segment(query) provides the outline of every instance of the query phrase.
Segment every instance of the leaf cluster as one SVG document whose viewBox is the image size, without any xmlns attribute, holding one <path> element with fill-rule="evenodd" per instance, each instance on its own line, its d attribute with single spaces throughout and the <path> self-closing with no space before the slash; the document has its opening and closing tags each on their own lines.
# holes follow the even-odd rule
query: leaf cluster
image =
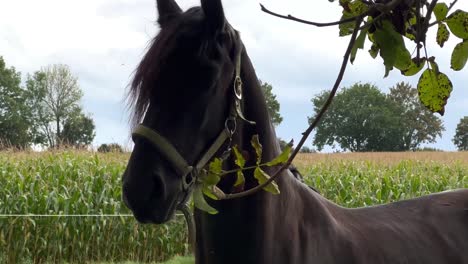
<svg viewBox="0 0 468 264">
<path fill-rule="evenodd" d="M 442 47 L 452 34 L 461 40 L 452 51 L 451 62 L 451 68 L 456 71 L 462 70 L 466 64 L 468 57 L 468 13 L 459 9 L 449 14 L 450 10 L 456 1 L 449 6 L 445 3 L 440 3 L 436 0 L 430 3 L 420 0 L 408 1 L 398 0 L 371 2 L 356 0 L 340 0 L 339 3 L 343 10 L 342 20 L 357 17 L 363 18 L 366 22 L 362 27 L 354 22 L 340 23 L 340 36 L 350 35 L 355 27 L 360 27 L 360 32 L 351 52 L 350 61 L 354 62 L 358 49 L 364 49 L 366 38 L 372 43 L 369 52 L 374 59 L 379 55 L 383 60 L 385 68 L 385 77 L 396 67 L 404 76 L 411 76 L 417 74 L 426 66 L 426 68 L 420 76 L 418 84 L 419 97 L 422 103 L 433 112 L 437 112 L 443 115 L 445 110 L 445 106 L 453 87 L 451 82 L 447 75 L 440 71 L 435 57 L 428 56 L 426 46 L 426 36 L 428 29 L 432 26 L 437 25 L 438 29 L 435 41 Z M 412 55 L 406 46 L 405 39 L 415 43 L 416 54 Z M 424 55 L 421 54 L 421 49 L 424 49 Z M 432 21 L 433 16 L 437 19 Z"/>
<path fill-rule="evenodd" d="M 251 166 L 246 166 L 246 159 L 238 148 L 237 146 L 232 147 L 231 154 L 237 169 L 227 171 L 222 169 L 224 160 L 216 158 L 208 165 L 208 169 L 203 170 L 200 175 L 199 179 L 193 193 L 193 199 L 195 207 L 211 214 L 216 214 L 218 211 L 207 203 L 204 195 L 214 200 L 222 199 L 227 195 L 216 186 L 224 176 L 235 174 L 236 180 L 234 184 L 234 187 L 244 186 L 246 179 L 245 173 L 250 173 L 259 185 L 266 183 L 270 178 L 263 168 L 276 166 L 284 164 L 288 159 L 292 149 L 292 144 L 288 144 L 278 156 L 272 160 L 267 162 L 262 162 L 262 156 L 263 148 L 260 142 L 258 135 L 254 135 L 251 140 L 251 145 L 255 152 L 255 164 Z M 263 190 L 273 194 L 279 194 L 280 192 L 277 184 L 273 181 L 265 186 Z"/>
</svg>

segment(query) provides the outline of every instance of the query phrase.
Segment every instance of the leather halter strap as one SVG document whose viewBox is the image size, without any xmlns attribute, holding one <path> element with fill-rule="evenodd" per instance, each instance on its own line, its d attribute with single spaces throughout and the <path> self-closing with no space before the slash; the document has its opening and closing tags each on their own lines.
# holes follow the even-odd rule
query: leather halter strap
<svg viewBox="0 0 468 264">
<path fill-rule="evenodd" d="M 206 165 L 227 140 L 232 136 L 232 131 L 226 128 L 222 130 L 214 142 L 202 156 L 194 167 L 188 164 L 188 163 L 171 143 L 164 137 L 152 129 L 140 124 L 135 129 L 132 134 L 133 137 L 142 137 L 149 141 L 153 146 L 157 148 L 161 155 L 170 163 L 179 176 L 185 177 L 190 173 L 197 175 Z"/>
</svg>

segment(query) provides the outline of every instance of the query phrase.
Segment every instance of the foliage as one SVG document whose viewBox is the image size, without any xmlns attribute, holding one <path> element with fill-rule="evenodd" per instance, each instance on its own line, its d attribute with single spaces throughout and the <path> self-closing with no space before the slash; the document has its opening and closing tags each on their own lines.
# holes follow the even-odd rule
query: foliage
<svg viewBox="0 0 468 264">
<path fill-rule="evenodd" d="M 89 116 L 84 115 L 81 111 L 81 109 L 78 109 L 77 112 L 72 114 L 66 118 L 63 124 L 63 129 L 61 137 L 62 141 L 67 145 L 78 147 L 83 147 L 91 144 L 95 136 L 95 127 L 93 119 Z"/>
<path fill-rule="evenodd" d="M 47 142 L 48 131 L 49 127 L 45 125 L 52 120 L 51 112 L 47 111 L 47 106 L 44 100 L 46 93 L 45 81 L 46 77 L 45 73 L 41 72 L 35 72 L 31 77 L 28 73 L 26 83 L 26 103 L 31 111 L 30 112 L 32 123 L 32 139 L 33 143 L 38 144 L 42 144 Z"/>
<path fill-rule="evenodd" d="M 0 263 L 20 263 L 21 258 L 30 263 L 67 263 L 122 262 L 127 261 L 144 262 L 161 261 L 186 252 L 186 227 L 182 217 L 177 216 L 170 224 L 157 226 L 139 225 L 132 217 L 102 218 L 36 218 L 32 217 L 20 218 L 0 218 Z M 128 159 L 128 154 L 111 153 L 105 154 L 93 154 L 81 151 L 61 152 L 29 153 L 0 152 L 0 194 L 0 214 L 22 213 L 41 214 L 128 214 L 129 212 L 121 202 L 121 177 Z M 425 194 L 451 189 L 468 187 L 468 165 L 465 158 L 465 162 L 452 162 L 438 161 L 440 155 L 447 156 L 440 159 L 453 161 L 458 153 L 434 153 L 430 161 L 407 160 L 408 156 L 404 153 L 391 153 L 400 157 L 394 162 L 387 162 L 381 158 L 378 162 L 363 158 L 348 160 L 340 160 L 337 153 L 319 161 L 315 158 L 309 162 L 297 164 L 307 183 L 317 188 L 327 198 L 343 206 L 352 207 L 368 206 L 416 197 Z M 299 157 L 308 157 L 315 154 L 308 154 Z"/>
<path fill-rule="evenodd" d="M 351 18 L 352 20 L 346 23 L 340 23 L 340 36 L 351 35 L 356 27 L 360 31 L 351 51 L 350 61 L 353 62 L 359 49 L 363 49 L 366 38 L 371 42 L 370 55 L 375 59 L 379 54 L 383 61 L 385 68 L 385 78 L 395 67 L 404 75 L 409 76 L 414 75 L 421 71 L 426 63 L 426 67 L 419 80 L 418 87 L 419 97 L 424 106 L 433 112 L 437 112 L 443 115 L 445 110 L 445 105 L 452 90 L 452 84 L 448 77 L 440 71 L 435 58 L 428 56 L 426 46 L 426 33 L 430 27 L 437 25 L 438 29 L 435 41 L 442 47 L 452 34 L 462 41 L 452 51 L 451 68 L 456 71 L 463 69 L 468 59 L 468 46 L 467 42 L 468 36 L 468 13 L 462 10 L 457 10 L 449 14 L 456 1 L 452 2 L 448 7 L 446 3 L 435 0 L 430 3 L 420 0 L 410 1 L 396 0 L 382 1 L 340 0 L 339 3 L 343 10 L 342 20 Z M 416 54 L 413 58 L 405 43 L 404 39 L 415 42 Z M 421 56 L 421 49 L 425 52 L 425 56 Z M 364 19 L 364 26 L 360 25 Z"/>
<path fill-rule="evenodd" d="M 3 57 L 0 57 L 0 149 L 7 147 L 11 147 L 23 149 L 29 146 L 31 136 L 30 131 L 29 109 L 25 106 L 25 95 L 24 90 L 20 88 L 21 81 L 21 77 L 20 73 L 16 71 L 14 67 L 8 68 L 7 67 Z"/>
<path fill-rule="evenodd" d="M 79 104 L 82 97 L 83 93 L 78 84 L 78 79 L 72 75 L 70 68 L 66 65 L 60 64 L 55 64 L 44 68 L 40 71 L 35 73 L 33 77 L 29 77 L 27 81 L 27 86 L 30 96 L 30 104 L 35 106 L 35 115 L 37 123 L 37 135 L 35 138 L 37 142 L 52 147 L 59 147 L 62 143 L 83 144 L 89 144 L 94 137 L 94 126 L 90 117 L 81 113 L 81 108 Z M 81 136 L 77 133 L 70 131 L 70 128 L 76 129 L 80 125 L 86 125 L 81 132 L 86 133 Z M 65 124 L 69 128 L 64 135 Z"/>
<path fill-rule="evenodd" d="M 421 147 L 423 148 L 418 148 L 413 151 L 424 152 L 443 152 L 443 150 L 437 148 L 429 147 Z"/>
<path fill-rule="evenodd" d="M 401 145 L 397 148 L 400 150 L 415 150 L 423 143 L 435 143 L 437 137 L 441 137 L 444 129 L 441 119 L 433 114 L 430 110 L 423 106 L 417 96 L 418 92 L 417 89 L 413 88 L 407 83 L 400 82 L 390 89 L 389 98 L 399 105 L 399 111 L 394 114 L 399 115 L 400 121 L 400 127 L 399 128 L 402 133 L 403 138 L 399 142 Z"/>
<path fill-rule="evenodd" d="M 283 119 L 280 113 L 280 105 L 272 91 L 273 88 L 272 85 L 266 82 L 262 82 L 260 79 L 260 83 L 261 89 L 265 97 L 265 99 L 267 106 L 268 111 L 271 121 L 272 122 L 274 126 L 278 126 L 282 121 Z"/>
<path fill-rule="evenodd" d="M 298 167 L 303 173 L 306 183 L 317 188 L 323 196 L 345 207 L 360 207 L 388 203 L 452 189 L 468 187 L 468 163 L 461 163 L 447 164 L 443 162 L 408 160 L 401 160 L 395 164 L 389 165 L 365 160 L 351 161 L 335 161 L 332 159 L 305 167 Z"/>
<path fill-rule="evenodd" d="M 327 114 L 323 117 L 321 122 L 317 128 L 314 139 L 314 143 L 320 151 L 326 145 L 333 145 L 337 142 L 341 148 L 345 150 L 356 151 L 396 151 L 398 146 L 398 139 L 402 138 L 399 129 L 399 117 L 395 115 L 398 111 L 397 105 L 391 101 L 375 86 L 368 84 L 356 84 L 349 88 L 346 88 L 337 94 Z M 328 94 L 324 92 L 312 99 L 314 106 L 314 111 L 319 112 Z M 312 118 L 309 118 L 309 122 L 312 122 Z"/>
<path fill-rule="evenodd" d="M 310 148 L 306 146 L 304 146 L 300 149 L 300 153 L 313 153 L 317 152 L 315 150 Z"/>
<path fill-rule="evenodd" d="M 267 167 L 282 165 L 287 161 L 292 150 L 292 143 L 287 145 L 277 157 L 270 161 L 264 162 L 262 160 L 263 147 L 260 142 L 258 135 L 253 135 L 251 141 L 251 145 L 256 155 L 255 165 L 250 166 L 246 166 L 246 160 L 236 146 L 231 149 L 237 169 L 226 171 L 222 169 L 223 160 L 219 158 L 216 158 L 209 164 L 208 169 L 203 169 L 200 174 L 199 181 L 195 187 L 193 193 L 193 199 L 195 207 L 210 214 L 217 214 L 218 212 L 215 208 L 211 207 L 206 201 L 204 195 L 214 200 L 222 199 L 226 197 L 226 194 L 216 186 L 223 176 L 233 173 L 235 173 L 237 177 L 234 187 L 243 186 L 245 182 L 244 171 L 253 171 L 253 175 L 259 185 L 266 184 L 262 189 L 272 194 L 279 194 L 280 191 L 275 181 L 267 182 L 270 180 L 270 176 L 263 169 Z"/>
<path fill-rule="evenodd" d="M 123 148 L 117 143 L 111 143 L 109 144 L 102 144 L 98 147 L 97 151 L 103 153 L 114 152 L 123 153 Z"/>
<path fill-rule="evenodd" d="M 453 139 L 453 143 L 457 146 L 458 150 L 463 151 L 468 151 L 468 116 L 462 117 L 456 128 L 456 132 L 454 137 Z"/>
<path fill-rule="evenodd" d="M 118 262 L 127 260 L 141 262 L 162 261 L 176 254 L 185 254 L 189 245 L 185 245 L 187 235 L 184 218 L 178 215 L 171 224 L 158 226 L 140 225 L 130 216 L 115 217 L 0 217 L 0 258 L 1 263 L 19 263 L 23 259 L 29 259 L 33 263 L 85 263 L 101 261 Z M 80 151 L 62 152 L 28 153 L 0 153 L 0 214 L 83 214 L 100 215 L 104 214 L 129 215 L 129 211 L 121 201 L 121 177 L 129 157 L 125 154 L 111 153 L 103 155 Z"/>
<path fill-rule="evenodd" d="M 317 128 L 314 143 L 320 151 L 326 145 L 334 146 L 336 142 L 343 150 L 356 151 L 401 151 L 414 150 L 424 142 L 434 142 L 437 136 L 441 136 L 443 127 L 440 119 L 423 107 L 414 95 L 418 92 L 407 84 L 401 83 L 390 89 L 390 93 L 388 96 L 380 92 L 378 88 L 372 85 L 358 83 L 338 93 L 329 110 Z M 323 92 L 312 99 L 315 112 L 320 111 L 328 94 Z M 314 121 L 309 117 L 309 122 Z"/>
</svg>

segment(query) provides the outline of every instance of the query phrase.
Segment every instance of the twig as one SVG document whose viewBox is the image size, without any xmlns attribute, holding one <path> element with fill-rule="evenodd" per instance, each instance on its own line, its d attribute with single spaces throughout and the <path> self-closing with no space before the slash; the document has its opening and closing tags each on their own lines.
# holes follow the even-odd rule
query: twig
<svg viewBox="0 0 468 264">
<path fill-rule="evenodd" d="M 351 22 L 356 21 L 357 18 L 362 16 L 362 15 L 334 22 L 325 23 L 321 23 L 309 21 L 294 17 L 295 16 L 289 15 L 282 15 L 271 11 L 266 8 L 261 4 L 260 3 L 261 9 L 262 11 L 268 14 L 281 18 L 298 22 L 302 23 L 319 27 L 323 27 L 332 26 L 338 25 Z"/>
<path fill-rule="evenodd" d="M 286 163 L 281 166 L 280 169 L 265 182 L 253 188 L 246 191 L 240 192 L 242 193 L 227 194 L 223 197 L 220 197 L 220 200 L 226 200 L 239 198 L 251 195 L 262 189 L 275 180 L 279 176 L 281 172 L 289 167 L 296 156 L 312 131 L 318 124 L 320 120 L 323 115 L 327 110 L 331 103 L 336 93 L 343 78 L 348 62 L 352 49 L 356 40 L 363 17 L 361 16 L 355 19 L 356 23 L 355 27 L 342 62 L 341 68 L 332 90 L 327 100 L 324 105 L 320 111 L 316 116 L 313 122 L 303 134 L 303 136 L 293 152 Z"/>
</svg>

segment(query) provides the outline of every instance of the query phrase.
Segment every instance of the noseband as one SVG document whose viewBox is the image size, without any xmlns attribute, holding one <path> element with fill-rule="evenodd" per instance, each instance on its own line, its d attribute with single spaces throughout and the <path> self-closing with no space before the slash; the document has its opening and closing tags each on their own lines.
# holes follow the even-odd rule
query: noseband
<svg viewBox="0 0 468 264">
<path fill-rule="evenodd" d="M 205 152 L 201 156 L 195 164 L 191 165 L 186 160 L 179 152 L 173 144 L 158 132 L 142 124 L 137 125 L 132 134 L 133 141 L 137 138 L 143 138 L 150 142 L 155 149 L 160 153 L 182 179 L 182 183 L 180 187 L 183 196 L 178 199 L 178 208 L 183 207 L 200 175 L 208 163 L 227 141 L 229 143 L 223 155 L 229 153 L 233 134 L 236 132 L 237 120 L 239 118 L 251 124 L 255 124 L 255 122 L 246 120 L 242 112 L 242 92 L 241 65 L 242 44 L 239 37 L 240 47 L 236 55 L 235 73 L 233 85 L 233 97 L 228 116 L 225 121 L 224 129 L 219 134 L 215 140 Z"/>
</svg>

